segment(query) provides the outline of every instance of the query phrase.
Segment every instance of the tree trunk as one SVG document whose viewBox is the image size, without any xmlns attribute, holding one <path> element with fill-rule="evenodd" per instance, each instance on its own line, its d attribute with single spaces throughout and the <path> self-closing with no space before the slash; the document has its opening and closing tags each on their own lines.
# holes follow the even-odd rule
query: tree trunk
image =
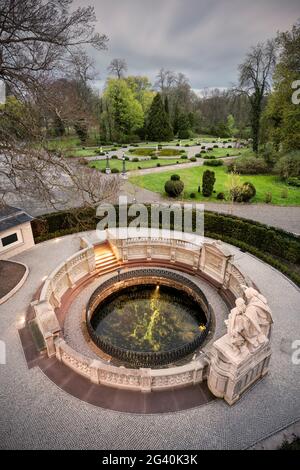
<svg viewBox="0 0 300 470">
<path fill-rule="evenodd" d="M 259 147 L 260 129 L 260 123 L 262 108 L 262 102 L 261 97 L 259 91 L 255 91 L 253 98 L 251 101 L 251 126 L 252 130 L 253 146 L 253 150 L 257 155 Z"/>
</svg>

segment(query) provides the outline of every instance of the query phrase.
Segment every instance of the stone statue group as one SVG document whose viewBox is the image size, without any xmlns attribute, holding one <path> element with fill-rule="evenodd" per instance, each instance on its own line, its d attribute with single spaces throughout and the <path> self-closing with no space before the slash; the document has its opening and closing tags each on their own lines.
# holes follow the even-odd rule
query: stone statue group
<svg viewBox="0 0 300 470">
<path fill-rule="evenodd" d="M 242 286 L 245 294 L 243 298 L 236 299 L 236 306 L 231 311 L 228 318 L 225 322 L 227 326 L 227 332 L 230 345 L 234 353 L 246 355 L 254 353 L 258 348 L 269 341 L 271 326 L 273 322 L 271 311 L 264 296 L 252 287 Z"/>
</svg>

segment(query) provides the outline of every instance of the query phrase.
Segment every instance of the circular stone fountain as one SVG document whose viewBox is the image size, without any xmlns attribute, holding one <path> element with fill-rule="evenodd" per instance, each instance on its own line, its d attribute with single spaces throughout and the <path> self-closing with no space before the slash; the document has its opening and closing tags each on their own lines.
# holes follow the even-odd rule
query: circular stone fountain
<svg viewBox="0 0 300 470">
<path fill-rule="evenodd" d="M 90 299 L 87 308 L 86 322 L 89 333 L 95 344 L 103 351 L 119 361 L 132 367 L 155 367 L 175 362 L 195 351 L 203 342 L 209 330 L 210 318 L 210 307 L 201 289 L 195 284 L 179 274 L 164 270 L 155 270 L 147 269 L 122 274 L 114 277 L 99 286 Z"/>
</svg>

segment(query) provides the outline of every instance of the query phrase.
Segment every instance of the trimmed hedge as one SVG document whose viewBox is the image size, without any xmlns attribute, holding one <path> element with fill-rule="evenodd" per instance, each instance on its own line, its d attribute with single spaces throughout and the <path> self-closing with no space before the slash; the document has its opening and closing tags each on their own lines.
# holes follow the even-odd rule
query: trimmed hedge
<svg viewBox="0 0 300 470">
<path fill-rule="evenodd" d="M 205 160 L 203 164 L 205 166 L 209 166 L 214 167 L 223 166 L 224 164 L 222 160 L 210 159 L 212 160 Z"/>
<path fill-rule="evenodd" d="M 31 223 L 34 238 L 36 243 L 37 243 L 54 238 L 84 230 L 94 230 L 97 222 L 96 215 L 96 208 L 84 207 L 79 209 L 73 210 L 61 211 L 44 215 L 38 218 L 34 219 Z"/>
<path fill-rule="evenodd" d="M 205 224 L 205 232 L 218 234 L 218 236 L 225 236 L 244 243 L 263 252 L 280 258 L 290 263 L 300 264 L 300 239 L 293 235 L 278 229 L 245 219 L 241 219 L 237 217 L 224 215 L 211 212 L 205 212 L 204 218 Z"/>
<path fill-rule="evenodd" d="M 204 216 L 205 236 L 223 240 L 223 241 L 239 247 L 268 263 L 286 275 L 300 286 L 300 276 L 296 271 L 292 269 L 291 264 L 300 265 L 300 238 L 282 230 L 267 226 L 258 222 L 227 215 L 206 211 Z M 31 222 L 34 238 L 36 243 L 85 230 L 95 230 L 97 221 L 95 208 L 86 207 L 72 211 L 63 211 L 45 215 Z"/>
</svg>

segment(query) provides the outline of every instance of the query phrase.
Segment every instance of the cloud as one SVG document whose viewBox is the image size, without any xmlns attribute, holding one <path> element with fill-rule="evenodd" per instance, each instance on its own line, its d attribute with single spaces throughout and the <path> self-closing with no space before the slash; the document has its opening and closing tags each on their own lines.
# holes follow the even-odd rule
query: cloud
<svg viewBox="0 0 300 470">
<path fill-rule="evenodd" d="M 299 14 L 298 0 L 251 0 L 174 0 L 75 0 L 75 6 L 90 4 L 94 6 L 97 17 L 97 28 L 99 32 L 107 34 L 109 38 L 108 51 L 104 52 L 92 51 L 101 79 L 105 79 L 107 66 L 114 57 L 126 58 L 129 73 L 149 75 L 152 80 L 161 67 L 184 73 L 189 77 L 193 88 L 216 87 L 227 87 L 237 79 L 237 67 L 251 46 L 275 36 L 278 30 L 289 30 Z"/>
</svg>

